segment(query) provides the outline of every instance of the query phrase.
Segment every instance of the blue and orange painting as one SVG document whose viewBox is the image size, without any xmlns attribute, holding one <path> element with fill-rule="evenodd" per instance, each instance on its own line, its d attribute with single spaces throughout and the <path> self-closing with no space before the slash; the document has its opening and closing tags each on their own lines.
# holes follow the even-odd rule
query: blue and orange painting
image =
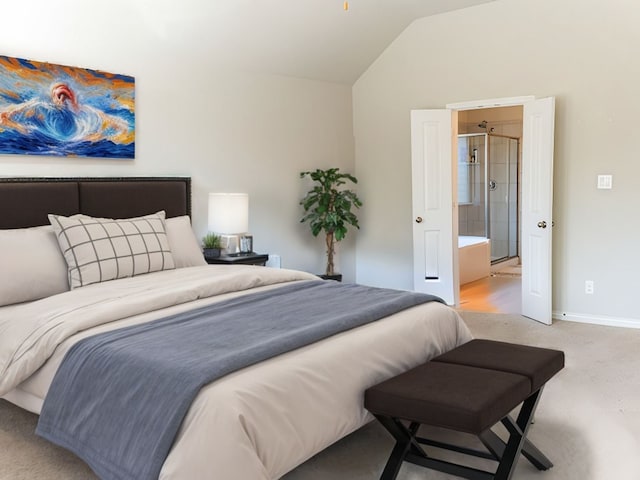
<svg viewBox="0 0 640 480">
<path fill-rule="evenodd" d="M 86 69 L 0 56 L 0 154 L 19 154 L 61 156 L 71 156 L 132 159 L 135 154 L 135 82 L 133 77 Z"/>
</svg>

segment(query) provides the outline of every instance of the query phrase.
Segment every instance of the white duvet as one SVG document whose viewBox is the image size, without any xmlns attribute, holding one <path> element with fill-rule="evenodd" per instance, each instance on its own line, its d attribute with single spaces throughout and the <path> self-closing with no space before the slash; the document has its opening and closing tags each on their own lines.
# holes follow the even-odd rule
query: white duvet
<svg viewBox="0 0 640 480">
<path fill-rule="evenodd" d="M 161 479 L 202 479 L 249 480 L 276 479 L 337 440 L 365 424 L 371 417 L 363 408 L 363 392 L 367 387 L 415 366 L 470 339 L 470 333 L 455 311 L 440 303 L 432 302 L 399 313 L 379 321 L 332 337 L 225 376 L 202 389 L 189 410 L 160 475 Z M 68 348 L 80 339 L 97 333 L 151 320 L 196 307 L 289 282 L 317 278 L 312 275 L 297 271 L 259 267 L 222 265 L 186 268 L 161 272 L 88 286 L 31 303 L 0 308 L 0 395 L 23 407 L 38 413 L 56 370 Z"/>
</svg>

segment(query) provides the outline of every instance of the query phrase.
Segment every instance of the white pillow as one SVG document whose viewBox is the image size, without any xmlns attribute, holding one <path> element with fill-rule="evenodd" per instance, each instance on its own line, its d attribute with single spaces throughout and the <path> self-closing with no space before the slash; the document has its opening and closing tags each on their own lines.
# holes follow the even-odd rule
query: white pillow
<svg viewBox="0 0 640 480">
<path fill-rule="evenodd" d="M 0 230 L 0 306 L 31 301 L 68 291 L 67 266 L 58 244 L 53 228 L 49 226 L 19 229 Z"/>
<path fill-rule="evenodd" d="M 69 284 L 72 289 L 100 282 L 174 268 L 174 263 L 171 253 L 164 223 L 165 211 L 151 215 L 121 220 L 88 217 L 83 215 L 68 217 L 49 214 L 49 219 L 55 231 L 60 248 L 68 266 Z"/>
<path fill-rule="evenodd" d="M 171 251 L 176 268 L 207 265 L 201 248 L 192 229 L 189 216 L 184 216 L 169 218 L 165 220 L 166 231 Z"/>
</svg>

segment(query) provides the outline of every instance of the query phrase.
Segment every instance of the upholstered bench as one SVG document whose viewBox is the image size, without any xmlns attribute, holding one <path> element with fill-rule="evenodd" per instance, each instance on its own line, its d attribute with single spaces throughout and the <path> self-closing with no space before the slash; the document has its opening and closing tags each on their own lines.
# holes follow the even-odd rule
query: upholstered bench
<svg viewBox="0 0 640 480">
<path fill-rule="evenodd" d="M 521 453 L 540 471 L 552 467 L 552 463 L 526 438 L 542 389 L 547 381 L 564 367 L 564 354 L 560 351 L 487 340 L 473 340 L 433 359 L 429 362 L 370 388 L 365 393 L 365 406 L 396 439 L 396 444 L 381 476 L 381 480 L 395 479 L 404 460 L 450 474 L 474 480 L 509 480 Z M 454 445 L 416 436 L 421 424 L 474 434 L 480 439 L 487 451 Z M 422 445 L 443 449 L 496 461 L 498 465 L 494 473 L 438 459 L 427 454 Z M 505 443 L 491 428 L 500 421 L 506 428 L 510 436 Z M 516 421 L 508 414 L 522 402 Z"/>
</svg>

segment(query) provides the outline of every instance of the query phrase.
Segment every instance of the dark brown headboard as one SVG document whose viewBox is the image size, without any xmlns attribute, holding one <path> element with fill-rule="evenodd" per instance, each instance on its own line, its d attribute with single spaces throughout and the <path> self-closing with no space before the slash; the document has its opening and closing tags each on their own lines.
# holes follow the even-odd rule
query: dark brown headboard
<svg viewBox="0 0 640 480">
<path fill-rule="evenodd" d="M 101 178 L 0 178 L 0 229 L 22 228 L 49 224 L 47 214 L 73 215 L 79 213 L 97 217 L 120 218 L 134 217 L 165 210 L 167 217 L 191 215 L 191 180 L 187 177 L 135 177 Z"/>
</svg>

